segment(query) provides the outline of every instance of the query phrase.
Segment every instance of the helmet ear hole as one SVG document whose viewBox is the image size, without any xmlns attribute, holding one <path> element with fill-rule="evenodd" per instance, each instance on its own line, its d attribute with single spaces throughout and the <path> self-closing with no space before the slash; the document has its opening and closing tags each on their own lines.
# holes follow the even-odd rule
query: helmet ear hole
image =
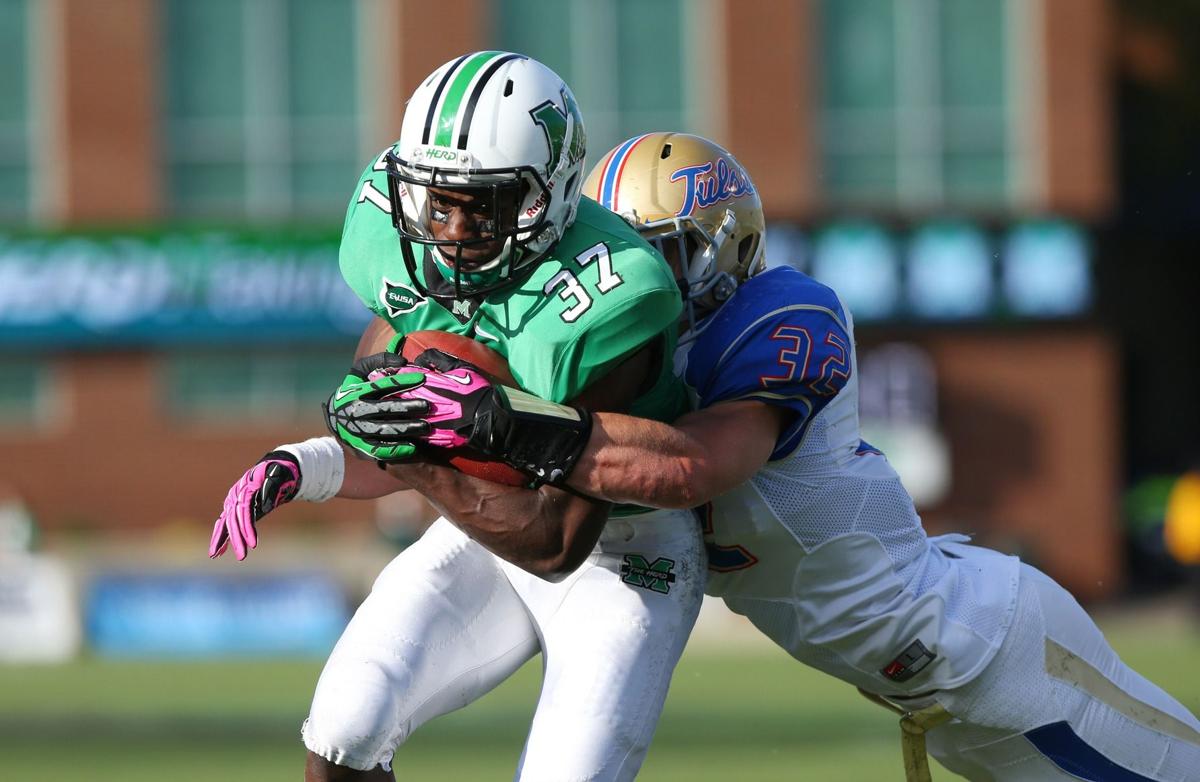
<svg viewBox="0 0 1200 782">
<path fill-rule="evenodd" d="M 508 79 L 506 83 L 505 87 L 503 91 L 503 97 L 507 97 L 511 96 L 514 88 L 514 84 L 512 80 Z"/>
<path fill-rule="evenodd" d="M 660 154 L 660 159 L 665 159 L 669 158 L 672 152 L 672 146 L 670 143 L 664 144 L 664 145 Z"/>
<path fill-rule="evenodd" d="M 745 265 L 748 259 L 752 258 L 757 248 L 759 237 L 757 234 L 743 237 L 738 246 L 738 261 L 739 267 Z"/>
</svg>

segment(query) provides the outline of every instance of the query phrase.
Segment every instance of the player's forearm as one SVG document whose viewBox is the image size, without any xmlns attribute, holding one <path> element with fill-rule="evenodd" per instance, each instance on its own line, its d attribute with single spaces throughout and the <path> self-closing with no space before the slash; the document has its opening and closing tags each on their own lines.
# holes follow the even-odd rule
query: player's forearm
<svg viewBox="0 0 1200 782">
<path fill-rule="evenodd" d="M 250 468 L 228 491 L 222 511 L 215 524 L 209 547 L 209 556 L 215 559 L 231 547 L 239 561 L 258 545 L 257 524 L 266 515 L 282 505 L 292 501 L 323 502 L 335 496 L 360 499 L 380 497 L 409 487 L 401 481 L 374 467 L 372 463 L 353 456 L 333 437 L 325 436 L 277 446 Z"/>
<path fill-rule="evenodd" d="M 567 480 L 568 485 L 580 492 L 614 502 L 624 502 L 659 508 L 691 508 L 702 504 L 746 481 L 767 461 L 787 414 L 761 403 L 752 401 L 724 403 L 680 417 L 673 425 L 612 413 L 596 413 L 590 440 Z"/>
<path fill-rule="evenodd" d="M 450 521 L 498 556 L 537 576 L 555 582 L 576 569 L 594 548 L 608 515 L 610 504 L 584 498 L 547 486 L 534 490 L 501 485 L 466 475 L 451 468 L 423 463 L 389 465 L 388 472 L 423 494 Z"/>
<path fill-rule="evenodd" d="M 336 495 L 340 498 L 359 499 L 374 499 L 386 496 L 395 492 L 413 488 L 398 476 L 378 468 L 376 462 L 364 458 L 350 447 L 342 444 L 344 456 L 344 476 L 342 484 Z"/>
<path fill-rule="evenodd" d="M 567 481 L 570 487 L 585 494 L 618 503 L 630 503 L 657 508 L 690 508 L 702 503 L 710 490 L 705 475 L 710 471 L 708 455 L 701 442 L 687 433 L 667 424 L 614 413 L 597 413 L 593 419 L 593 429 L 588 444 Z"/>
</svg>

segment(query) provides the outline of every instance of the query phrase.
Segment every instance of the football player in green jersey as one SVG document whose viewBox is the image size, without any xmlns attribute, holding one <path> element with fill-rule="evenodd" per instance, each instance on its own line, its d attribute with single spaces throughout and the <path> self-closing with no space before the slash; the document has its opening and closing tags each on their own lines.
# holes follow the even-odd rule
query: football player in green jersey
<svg viewBox="0 0 1200 782">
<path fill-rule="evenodd" d="M 516 775 L 521 780 L 626 780 L 636 776 L 657 722 L 672 672 L 699 609 L 705 571 L 698 525 L 689 511 L 626 509 L 624 513 L 556 485 L 578 452 L 560 445 L 579 438 L 555 437 L 554 427 L 587 428 L 587 414 L 532 428 L 497 425 L 496 437 L 512 438 L 538 488 L 509 487 L 483 481 L 436 464 L 407 460 L 413 450 L 366 451 L 393 464 L 384 472 L 372 461 L 344 457 L 343 446 L 331 436 L 278 447 L 247 472 L 230 491 L 209 548 L 215 557 L 231 546 L 240 560 L 257 543 L 257 519 L 287 500 L 378 496 L 407 487 L 421 490 L 445 515 L 383 571 L 326 663 L 302 735 L 309 751 L 306 780 L 392 779 L 392 753 L 425 721 L 472 702 L 541 651 L 544 673 L 542 692 Z M 435 328 L 477 339 L 503 354 L 521 387 L 549 400 L 597 410 L 623 410 L 669 422 L 682 410 L 686 396 L 669 365 L 681 303 L 672 274 L 658 254 L 618 217 L 580 195 L 586 144 L 580 114 L 569 88 L 545 66 L 518 54 L 479 51 L 444 64 L 423 81 L 408 103 L 399 141 L 366 168 L 347 211 L 340 257 L 343 276 L 376 317 L 360 342 L 359 357 L 376 353 L 390 335 Z M 359 365 L 330 401 L 331 414 L 365 396 L 420 387 L 426 375 L 410 368 Z"/>
</svg>

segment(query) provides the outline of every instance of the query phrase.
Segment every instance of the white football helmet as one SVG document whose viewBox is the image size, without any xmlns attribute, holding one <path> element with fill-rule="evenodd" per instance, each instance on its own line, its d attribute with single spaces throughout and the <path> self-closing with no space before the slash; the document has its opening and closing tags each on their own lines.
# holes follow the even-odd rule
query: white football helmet
<svg viewBox="0 0 1200 782">
<path fill-rule="evenodd" d="M 604 155 L 584 183 L 584 194 L 625 218 L 674 265 L 684 295 L 689 329 L 705 314 L 730 297 L 741 282 L 763 269 L 765 225 L 760 198 L 746 170 L 724 148 L 702 137 L 681 133 L 655 132 L 632 137 Z"/>
<path fill-rule="evenodd" d="M 583 122 L 575 100 L 567 85 L 546 66 L 523 55 L 493 50 L 466 54 L 438 68 L 420 84 L 407 104 L 400 137 L 387 159 L 393 220 L 400 235 L 406 263 L 415 282 L 421 285 L 413 245 L 424 246 L 444 279 L 454 283 L 453 291 L 423 290 L 427 295 L 456 298 L 494 290 L 512 282 L 546 255 L 574 221 L 580 193 L 586 144 Z M 485 204 L 492 217 L 479 219 L 488 234 L 482 239 L 459 242 L 434 239 L 430 225 L 428 187 L 467 193 Z M 498 242 L 504 242 L 497 256 L 465 270 L 460 268 L 463 249 Z"/>
</svg>

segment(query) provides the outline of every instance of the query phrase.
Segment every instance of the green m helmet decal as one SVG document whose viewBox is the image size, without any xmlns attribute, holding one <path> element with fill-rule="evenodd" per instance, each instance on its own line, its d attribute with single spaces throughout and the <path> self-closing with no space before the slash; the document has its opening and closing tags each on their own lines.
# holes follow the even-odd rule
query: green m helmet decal
<svg viewBox="0 0 1200 782">
<path fill-rule="evenodd" d="M 563 90 L 560 94 L 565 108 L 560 108 L 555 102 L 548 100 L 529 111 L 530 115 L 545 133 L 550 153 L 548 171 L 552 174 L 557 170 L 563 155 L 569 117 L 573 120 L 574 127 L 569 150 L 567 150 L 568 165 L 573 164 L 584 157 L 586 144 L 582 118 L 577 105 L 569 93 Z"/>
</svg>

